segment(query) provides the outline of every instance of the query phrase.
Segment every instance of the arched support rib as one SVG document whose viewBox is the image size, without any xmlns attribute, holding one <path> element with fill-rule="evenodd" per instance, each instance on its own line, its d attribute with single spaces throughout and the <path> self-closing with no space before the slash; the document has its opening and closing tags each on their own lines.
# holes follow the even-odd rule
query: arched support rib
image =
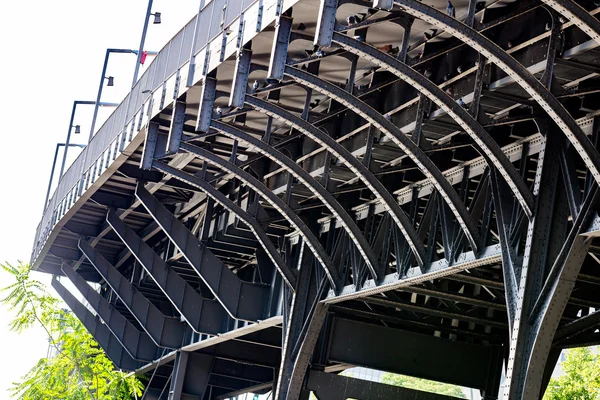
<svg viewBox="0 0 600 400">
<path fill-rule="evenodd" d="M 125 350 L 116 338 L 105 325 L 80 302 L 54 277 L 52 280 L 51 285 L 75 315 L 78 318 L 111 360 L 117 368 L 129 371 L 133 371 L 141 367 L 142 363 L 132 358 Z"/>
<path fill-rule="evenodd" d="M 70 280 L 88 303 L 93 309 L 131 357 L 137 360 L 147 362 L 151 362 L 158 356 L 157 347 L 146 333 L 141 332 L 106 300 L 87 283 L 84 278 L 70 266 L 64 263 L 61 268 L 66 277 Z"/>
<path fill-rule="evenodd" d="M 208 182 L 198 177 L 185 173 L 180 170 L 158 161 L 153 161 L 153 168 L 157 170 L 170 175 L 201 190 L 215 201 L 234 214 L 248 226 L 255 236 L 260 244 L 279 271 L 287 285 L 294 291 L 296 283 L 296 275 L 281 258 L 276 248 L 256 219 L 251 216 Z"/>
<path fill-rule="evenodd" d="M 296 81 L 334 99 L 365 119 L 387 136 L 403 151 L 407 154 L 422 172 L 433 184 L 448 205 L 450 209 L 457 219 L 472 248 L 476 253 L 480 243 L 477 227 L 466 207 L 452 186 L 433 162 L 414 142 L 400 131 L 396 126 L 377 111 L 361 100 L 333 84 L 301 70 L 286 66 L 285 73 Z M 410 230 L 414 231 L 411 221 L 406 214 L 402 213 L 399 220 L 395 220 L 405 237 L 410 235 Z M 390 215 L 395 218 L 394 214 Z"/>
<path fill-rule="evenodd" d="M 202 243 L 157 199 L 145 189 L 142 183 L 138 183 L 135 194 L 138 199 L 165 234 L 176 246 L 190 265 L 209 288 L 217 300 L 229 314 L 232 318 L 255 322 L 266 318 L 264 305 L 267 301 L 269 293 L 266 286 L 243 281 L 235 274 Z M 188 145 L 181 143 L 181 147 Z"/>
<path fill-rule="evenodd" d="M 84 255 L 121 301 L 128 309 L 156 344 L 157 346 L 176 349 L 182 346 L 184 337 L 185 327 L 178 319 L 166 316 L 141 293 L 100 254 L 86 241 L 80 240 L 78 246 Z M 217 335 L 220 331 L 216 331 L 211 334 Z"/>
<path fill-rule="evenodd" d="M 178 274 L 166 264 L 164 260 L 129 227 L 113 211 L 109 210 L 106 220 L 113 230 L 157 285 L 194 331 L 198 333 L 205 333 L 214 332 L 215 329 L 224 330 L 228 317 L 222 306 L 215 301 L 206 300 Z"/>
<path fill-rule="evenodd" d="M 374 266 L 378 265 L 376 256 L 372 253 L 372 249 L 367 240 L 356 224 L 347 212 L 331 194 L 307 172 L 292 160 L 279 151 L 270 146 L 266 143 L 252 136 L 233 126 L 214 120 L 211 123 L 211 127 L 225 135 L 236 140 L 241 140 L 257 148 L 266 156 L 289 172 L 304 185 L 312 191 L 319 199 L 334 215 L 358 249 L 368 265 L 372 262 Z"/>
<path fill-rule="evenodd" d="M 519 85 L 542 107 L 568 139 L 579 154 L 596 181 L 600 184 L 600 155 L 592 143 L 578 125 L 575 120 L 553 94 L 522 65 L 496 44 L 470 27 L 432 7 L 415 0 L 395 0 L 394 4 L 399 6 L 401 10 L 417 18 L 421 19 L 446 31 L 477 51 L 501 69 Z"/>
<path fill-rule="evenodd" d="M 586 10 L 574 1 L 570 0 L 542 0 L 545 4 L 555 10 L 559 14 L 563 16 L 572 22 L 593 40 L 600 44 L 600 21 Z"/>
<path fill-rule="evenodd" d="M 394 197 L 363 163 L 356 158 L 344 147 L 329 135 L 307 121 L 267 101 L 251 96 L 247 95 L 245 102 L 256 109 L 283 122 L 292 126 L 307 136 L 320 145 L 327 148 L 330 153 L 340 160 L 370 189 L 389 212 L 395 215 L 394 221 L 401 221 L 403 211 Z M 416 232 L 411 232 L 411 235 L 404 236 L 409 244 L 412 240 L 411 248 L 416 248 L 415 257 L 419 266 L 423 265 L 425 253 L 425 249 L 420 239 L 414 241 L 418 236 Z"/>
<path fill-rule="evenodd" d="M 499 170 L 528 217 L 531 217 L 534 203 L 533 196 L 523 178 L 502 151 L 500 147 L 483 127 L 458 103 L 431 81 L 413 69 L 402 63 L 395 58 L 367 44 L 339 33 L 333 33 L 333 40 L 346 50 L 370 61 L 396 75 L 405 82 L 413 87 L 435 103 L 460 125 L 463 130 L 474 140 L 476 149 L 488 160 L 492 162 L 495 168 Z"/>
<path fill-rule="evenodd" d="M 193 154 L 204 161 L 215 165 L 232 174 L 262 197 L 284 217 L 300 234 L 315 257 L 324 269 L 333 288 L 337 288 L 339 284 L 339 275 L 329 256 L 317 238 L 304 222 L 288 205 L 261 182 L 246 171 L 216 155 L 202 148 L 185 143 L 182 143 L 180 148 L 184 151 Z"/>
</svg>

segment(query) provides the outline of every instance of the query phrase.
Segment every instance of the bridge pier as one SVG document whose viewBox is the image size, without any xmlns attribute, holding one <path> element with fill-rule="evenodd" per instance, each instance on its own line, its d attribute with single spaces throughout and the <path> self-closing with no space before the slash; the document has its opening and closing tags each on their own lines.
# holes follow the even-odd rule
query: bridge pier
<svg viewBox="0 0 600 400">
<path fill-rule="evenodd" d="M 555 162 L 561 157 L 561 145 L 564 141 L 554 127 L 546 133 L 544 150 L 539 154 L 534 190 L 536 201 L 535 212 L 527 225 L 525 246 L 519 255 L 509 235 L 500 234 L 504 249 L 503 266 L 505 281 L 505 290 L 510 319 L 510 351 L 508 356 L 504 396 L 507 400 L 517 399 L 536 400 L 542 396 L 548 381 L 548 377 L 558 357 L 553 343 L 556 330 L 592 241 L 581 235 L 596 212 L 599 198 L 596 184 L 586 194 L 582 203 L 570 205 L 575 210 L 569 211 L 569 191 L 580 191 L 578 183 L 574 186 L 566 179 L 569 175 L 568 164 Z M 496 205 L 502 207 L 501 188 L 496 187 L 494 197 Z M 498 224 L 508 230 L 514 228 L 507 219 L 501 219 Z M 567 223 L 570 211 L 574 218 L 572 226 Z"/>
</svg>

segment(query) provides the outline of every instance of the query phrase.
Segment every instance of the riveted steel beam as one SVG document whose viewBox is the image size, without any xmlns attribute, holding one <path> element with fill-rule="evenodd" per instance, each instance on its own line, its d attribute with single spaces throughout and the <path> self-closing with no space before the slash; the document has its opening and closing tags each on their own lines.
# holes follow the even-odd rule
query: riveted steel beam
<svg viewBox="0 0 600 400">
<path fill-rule="evenodd" d="M 252 51 L 248 49 L 242 48 L 238 50 L 233 78 L 232 87 L 229 102 L 229 106 L 232 107 L 242 108 L 244 104 L 244 99 L 246 95 L 250 70 Z"/>
<path fill-rule="evenodd" d="M 284 76 L 284 70 L 285 64 L 288 54 L 288 49 L 290 37 L 292 29 L 292 18 L 282 15 L 278 17 L 278 18 L 275 30 L 269 66 L 267 74 L 268 78 L 278 81 L 282 80 Z"/>
<path fill-rule="evenodd" d="M 580 29 L 584 32 L 593 40 L 600 44 L 600 22 L 595 16 L 591 14 L 580 5 L 574 1 L 570 0 L 542 0 L 546 5 L 554 9 L 557 13 L 571 21 Z"/>
<path fill-rule="evenodd" d="M 597 183 L 600 183 L 600 155 L 598 151 L 563 105 L 558 100 L 543 84 L 522 65 L 490 39 L 468 26 L 436 9 L 416 0 L 395 0 L 394 4 L 410 15 L 419 18 L 444 30 L 482 54 L 486 59 L 495 64 L 527 92 L 541 107 L 545 111 L 571 143 L 578 153 L 594 177 Z M 567 0 L 562 4 L 567 4 Z"/>
<path fill-rule="evenodd" d="M 341 34 L 336 33 L 333 40 L 345 49 L 371 61 L 396 75 L 435 103 L 460 125 L 463 130 L 473 139 L 476 149 L 489 160 L 499 170 L 528 216 L 531 216 L 534 201 L 531 193 L 527 185 L 514 167 L 504 154 L 500 147 L 487 131 L 459 104 L 451 97 L 431 81 L 413 69 L 387 54 L 371 46 Z"/>
<path fill-rule="evenodd" d="M 195 353 L 191 352 L 179 351 L 176 356 L 174 364 L 168 396 L 168 400 L 185 400 L 202 399 L 209 383 L 209 380 L 215 358 L 211 355 Z"/>
<path fill-rule="evenodd" d="M 155 155 L 157 142 L 158 138 L 158 133 L 160 124 L 154 121 L 150 121 L 148 125 L 148 129 L 146 131 L 146 137 L 143 148 L 141 161 L 140 164 L 140 168 L 144 170 L 150 170 L 151 168 L 152 161 Z"/>
<path fill-rule="evenodd" d="M 561 204 L 557 199 L 561 193 L 558 189 L 559 165 L 555 160 L 560 140 L 559 133 L 552 129 L 546 134 L 544 151 L 539 154 L 533 193 L 537 196 L 537 203 L 533 219 L 528 224 L 521 268 L 514 318 L 510 335 L 510 348 L 506 371 L 506 379 L 504 385 L 504 399 L 538 398 L 547 354 L 545 351 L 532 357 L 532 352 L 538 333 L 537 327 L 529 323 L 529 317 L 543 285 L 546 265 L 559 250 L 560 244 L 564 243 L 568 217 L 566 204 Z"/>
<path fill-rule="evenodd" d="M 340 160 L 366 185 L 386 208 L 390 213 L 395 215 L 394 221 L 401 221 L 405 214 L 394 197 L 366 166 L 355 157 L 344 147 L 326 133 L 308 122 L 281 108 L 266 101 L 250 96 L 246 96 L 246 102 L 258 110 L 283 122 L 292 126 L 309 137 L 314 141 L 328 150 L 333 155 Z M 407 242 L 411 244 L 418 265 L 422 265 L 424 260 L 425 250 L 421 241 L 411 225 L 406 230 L 411 234 L 405 236 Z"/>
<path fill-rule="evenodd" d="M 307 382 L 307 389 L 315 393 L 319 400 L 345 400 L 350 398 L 354 398 L 366 400 L 391 400 L 400 399 L 423 400 L 454 400 L 454 397 L 410 389 L 387 384 L 349 377 L 315 370 L 311 370 Z"/>
<path fill-rule="evenodd" d="M 178 274 L 163 261 L 161 257 L 111 210 L 109 210 L 106 220 L 113 230 L 157 285 L 194 331 L 200 333 L 214 332 L 217 327 L 224 329 L 228 318 L 226 313 L 218 302 L 205 299 Z"/>
<path fill-rule="evenodd" d="M 186 143 L 182 145 L 182 150 L 190 153 L 205 161 L 218 166 L 222 169 L 234 175 L 238 179 L 251 188 L 268 202 L 272 206 L 298 231 L 305 241 L 306 245 L 310 248 L 315 257 L 323 267 L 328 275 L 330 282 L 335 289 L 339 283 L 339 275 L 329 256 L 315 235 L 308 227 L 304 221 L 280 198 L 276 195 L 261 182 L 249 173 L 243 170 L 234 164 L 229 162 L 207 150 Z"/>
<path fill-rule="evenodd" d="M 179 348 L 183 343 L 185 327 L 178 319 L 166 316 L 143 295 L 98 252 L 86 241 L 80 240 L 78 244 L 79 248 L 88 260 L 113 291 L 154 341 L 157 346 L 171 348 Z M 218 329 L 209 333 L 215 335 L 222 332 Z"/>
<path fill-rule="evenodd" d="M 399 130 L 396 126 L 377 111 L 358 98 L 351 95 L 335 85 L 316 76 L 292 67 L 285 67 L 286 74 L 298 82 L 332 98 L 350 109 L 368 121 L 388 137 L 407 154 L 427 178 L 431 180 L 448 205 L 460 224 L 472 248 L 477 251 L 479 244 L 479 236 L 476 225 L 467 209 L 452 186 L 445 178 L 441 172 L 428 156 L 413 142 Z M 412 223 L 406 214 L 402 212 L 400 216 L 401 220 L 394 220 L 404 235 L 410 237 L 412 229 Z M 334 38 L 338 39 L 338 34 L 334 34 Z M 416 237 L 411 243 L 417 243 Z M 417 253 L 417 249 L 413 248 L 413 252 Z M 391 217 L 397 217 L 393 213 Z"/>
<path fill-rule="evenodd" d="M 297 179 L 314 193 L 333 214 L 340 223 L 361 253 L 367 264 L 374 266 L 378 265 L 376 255 L 374 255 L 368 242 L 356 224 L 347 212 L 332 195 L 307 172 L 301 167 L 282 153 L 266 143 L 251 136 L 241 130 L 234 127 L 217 121 L 212 121 L 212 127 L 227 136 L 241 140 L 261 150 L 262 153 L 274 162 L 287 170 Z M 250 96 L 246 96 L 248 101 Z"/>
<path fill-rule="evenodd" d="M 183 256 L 204 282 L 232 318 L 255 322 L 265 318 L 265 306 L 268 295 L 268 287 L 243 281 L 224 264 L 202 243 L 157 199 L 144 188 L 142 183 L 137 184 L 135 195 L 150 215 L 179 250 Z M 182 143 L 181 148 L 187 151 L 188 144 Z"/>
<path fill-rule="evenodd" d="M 181 101 L 175 101 L 173 107 L 171 122 L 167 142 L 166 152 L 170 154 L 177 153 L 183 134 L 183 130 L 186 117 L 185 115 L 186 109 L 186 103 Z"/>
<path fill-rule="evenodd" d="M 234 214 L 248 226 L 281 274 L 286 284 L 294 290 L 296 279 L 296 274 L 285 264 L 271 240 L 267 237 L 266 233 L 257 220 L 245 211 L 226 196 L 205 180 L 199 177 L 185 173 L 177 169 L 156 160 L 153 164 L 153 168 L 162 172 L 200 189 L 215 201 Z"/>
<path fill-rule="evenodd" d="M 317 22 L 316 31 L 314 39 L 314 44 L 320 47 L 330 47 L 333 33 L 335 29 L 336 21 L 336 13 L 338 5 L 338 0 L 320 0 L 319 10 L 317 18 Z"/>
<path fill-rule="evenodd" d="M 134 371 L 141 367 L 142 363 L 132 358 L 125 350 L 114 335 L 110 331 L 106 325 L 102 323 L 98 317 L 94 315 L 80 302 L 54 277 L 52 280 L 51 285 L 64 301 L 69 308 L 82 323 L 102 348 L 106 354 L 113 362 L 117 368 L 127 371 Z"/>
<path fill-rule="evenodd" d="M 158 356 L 157 347 L 150 337 L 145 333 L 141 332 L 104 298 L 87 283 L 83 277 L 67 264 L 63 263 L 61 268 L 66 277 L 71 281 L 84 298 L 97 314 L 131 357 L 137 360 L 148 362 L 152 361 Z"/>
<path fill-rule="evenodd" d="M 328 361 L 343 363 L 413 376 L 475 388 L 488 389 L 490 375 L 501 374 L 503 348 L 499 346 L 484 346 L 462 343 L 427 335 L 339 318 L 334 318 L 329 340 Z M 368 346 L 361 345 L 369 342 Z"/>
<path fill-rule="evenodd" d="M 198 114 L 196 124 L 196 131 L 203 132 L 207 132 L 210 126 L 210 122 L 212 117 L 214 101 L 215 101 L 217 80 L 211 76 L 206 76 L 202 82 L 201 91 L 200 106 L 198 110 Z"/>
</svg>

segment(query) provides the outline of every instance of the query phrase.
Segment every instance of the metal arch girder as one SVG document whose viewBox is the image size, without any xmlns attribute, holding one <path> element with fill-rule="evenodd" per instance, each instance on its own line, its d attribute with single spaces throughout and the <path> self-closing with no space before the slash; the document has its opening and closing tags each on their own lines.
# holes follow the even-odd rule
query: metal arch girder
<svg viewBox="0 0 600 400">
<path fill-rule="evenodd" d="M 94 315 L 79 301 L 54 277 L 50 283 L 59 295 L 98 343 L 108 356 L 118 368 L 128 371 L 134 371 L 141 367 L 142 363 L 132 358 L 125 350 L 116 338 L 100 320 L 97 316 Z"/>
<path fill-rule="evenodd" d="M 297 278 L 295 274 L 282 259 L 274 245 L 258 222 L 258 221 L 219 191 L 208 182 L 198 177 L 184 173 L 180 170 L 156 160 L 153 163 L 153 168 L 157 170 L 170 175 L 191 185 L 200 189 L 215 201 L 234 214 L 244 222 L 251 230 L 271 260 L 279 271 L 287 285 L 294 291 Z"/>
<path fill-rule="evenodd" d="M 255 138 L 239 129 L 230 125 L 213 120 L 211 123 L 211 127 L 218 131 L 235 139 L 238 139 L 248 143 L 264 152 L 267 157 L 288 171 L 314 193 L 336 217 L 361 253 L 368 265 L 373 261 L 377 266 L 377 257 L 373 254 L 369 255 L 367 254 L 372 253 L 372 249 L 367 240 L 356 224 L 347 212 L 332 195 L 307 172 L 292 160 L 281 152 L 264 142 Z"/>
<path fill-rule="evenodd" d="M 528 217 L 531 217 L 534 204 L 534 198 L 527 185 L 519 173 L 502 151 L 500 147 L 483 127 L 461 106 L 435 84 L 416 71 L 405 64 L 383 52 L 367 44 L 339 33 L 333 33 L 333 41 L 339 44 L 347 51 L 368 59 L 383 68 L 400 77 L 401 80 L 412 86 L 434 102 L 462 127 L 467 134 L 474 140 L 476 149 L 500 171 L 517 199 L 523 208 Z"/>
<path fill-rule="evenodd" d="M 394 4 L 410 15 L 423 20 L 445 30 L 464 43 L 477 51 L 501 69 L 519 85 L 542 107 L 571 143 L 579 154 L 596 181 L 600 184 L 600 155 L 592 143 L 578 125 L 574 119 L 554 95 L 523 66 L 496 44 L 483 35 L 472 28 L 430 6 L 415 0 L 394 0 Z"/>
<path fill-rule="evenodd" d="M 317 238 L 302 219 L 280 198 L 276 195 L 261 182 L 246 171 L 205 149 L 185 143 L 182 143 L 180 149 L 192 154 L 205 161 L 218 166 L 222 169 L 234 175 L 238 179 L 251 188 L 268 202 L 298 231 L 305 241 L 305 242 L 324 269 L 327 274 L 331 284 L 335 288 L 340 284 L 339 279 L 339 275 L 329 256 Z"/>
<path fill-rule="evenodd" d="M 246 103 L 279 120 L 292 126 L 316 142 L 325 147 L 337 158 L 343 161 L 350 170 L 378 197 L 380 202 L 385 205 L 389 212 L 396 215 L 395 221 L 399 221 L 404 213 L 395 198 L 373 174 L 370 170 L 337 141 L 321 130 L 309 122 L 298 117 L 292 113 L 259 98 L 247 95 L 246 98 Z M 409 235 L 405 235 L 406 240 L 411 244 L 416 259 L 419 266 L 423 266 L 425 254 L 425 249 L 414 228 L 410 224 L 409 228 L 415 231 Z"/>
<path fill-rule="evenodd" d="M 178 311 L 194 331 L 198 333 L 208 333 L 203 324 L 212 322 L 219 327 L 224 330 L 228 316 L 223 308 L 215 301 L 205 299 L 176 272 L 167 265 L 165 261 L 128 226 L 110 209 L 105 219 L 113 230 L 154 281 L 167 298 Z M 210 318 L 206 317 L 206 313 L 210 314 Z M 215 329 L 211 327 L 210 331 Z"/>
<path fill-rule="evenodd" d="M 265 304 L 268 297 L 268 287 L 243 281 L 225 265 L 180 221 L 145 188 L 142 183 L 137 183 L 135 195 L 143 206 L 169 239 L 178 249 L 190 265 L 211 291 L 216 299 L 232 318 L 253 322 L 265 319 Z M 244 297 L 248 300 L 241 301 Z"/>
<path fill-rule="evenodd" d="M 299 69 L 286 66 L 285 73 L 293 79 L 323 94 L 330 96 L 368 121 L 387 136 L 406 153 L 417 166 L 433 183 L 442 196 L 457 219 L 472 248 L 476 251 L 480 245 L 477 227 L 468 210 L 454 189 L 427 155 L 409 138 L 402 133 L 396 126 L 377 111 L 361 100 L 333 84 Z M 400 220 L 396 220 L 397 215 L 391 214 L 405 237 L 411 233 L 407 228 L 412 228 L 412 223 L 404 211 Z M 413 252 L 417 251 L 413 247 Z"/>
<path fill-rule="evenodd" d="M 185 327 L 178 319 L 166 316 L 155 306 L 140 292 L 111 264 L 86 241 L 80 239 L 78 246 L 84 255 L 111 288 L 140 324 L 143 328 L 159 347 L 174 348 L 179 348 L 183 342 Z M 215 335 L 221 332 L 215 331 Z"/>
<path fill-rule="evenodd" d="M 545 4 L 555 10 L 559 14 L 570 20 L 593 40 L 600 44 L 600 21 L 597 19 L 586 10 L 574 1 L 568 0 L 542 0 Z"/>
<path fill-rule="evenodd" d="M 63 262 L 61 269 L 65 275 L 73 284 L 90 306 L 102 320 L 110 331 L 117 339 L 130 356 L 135 359 L 146 362 L 152 362 L 157 355 L 157 347 L 150 337 L 144 332 L 141 332 L 103 297 L 90 286 L 81 275 L 70 266 Z"/>
</svg>

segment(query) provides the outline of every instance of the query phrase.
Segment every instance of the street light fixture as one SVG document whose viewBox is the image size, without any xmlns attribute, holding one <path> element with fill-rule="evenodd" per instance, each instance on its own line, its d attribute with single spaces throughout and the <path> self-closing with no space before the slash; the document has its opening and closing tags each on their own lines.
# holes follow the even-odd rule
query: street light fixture
<svg viewBox="0 0 600 400">
<path fill-rule="evenodd" d="M 71 128 L 75 128 L 74 134 L 80 134 L 81 132 L 80 125 L 72 125 Z"/>
<path fill-rule="evenodd" d="M 115 86 L 114 85 L 114 77 L 112 76 L 108 76 L 110 77 L 104 77 L 104 79 L 108 80 L 107 85 L 109 87 Z"/>
<path fill-rule="evenodd" d="M 156 24 L 161 24 L 161 14 L 160 12 L 157 12 L 149 14 L 154 16 L 154 20 L 153 23 Z"/>
<path fill-rule="evenodd" d="M 161 24 L 161 13 L 159 12 L 152 13 L 153 0 L 149 0 L 146 13 L 140 44 L 139 49 L 137 53 L 137 59 L 132 84 L 132 88 L 134 87 L 137 81 L 138 76 L 142 58 L 144 50 L 144 46 L 149 20 L 151 15 L 154 16 L 154 24 Z"/>
</svg>

